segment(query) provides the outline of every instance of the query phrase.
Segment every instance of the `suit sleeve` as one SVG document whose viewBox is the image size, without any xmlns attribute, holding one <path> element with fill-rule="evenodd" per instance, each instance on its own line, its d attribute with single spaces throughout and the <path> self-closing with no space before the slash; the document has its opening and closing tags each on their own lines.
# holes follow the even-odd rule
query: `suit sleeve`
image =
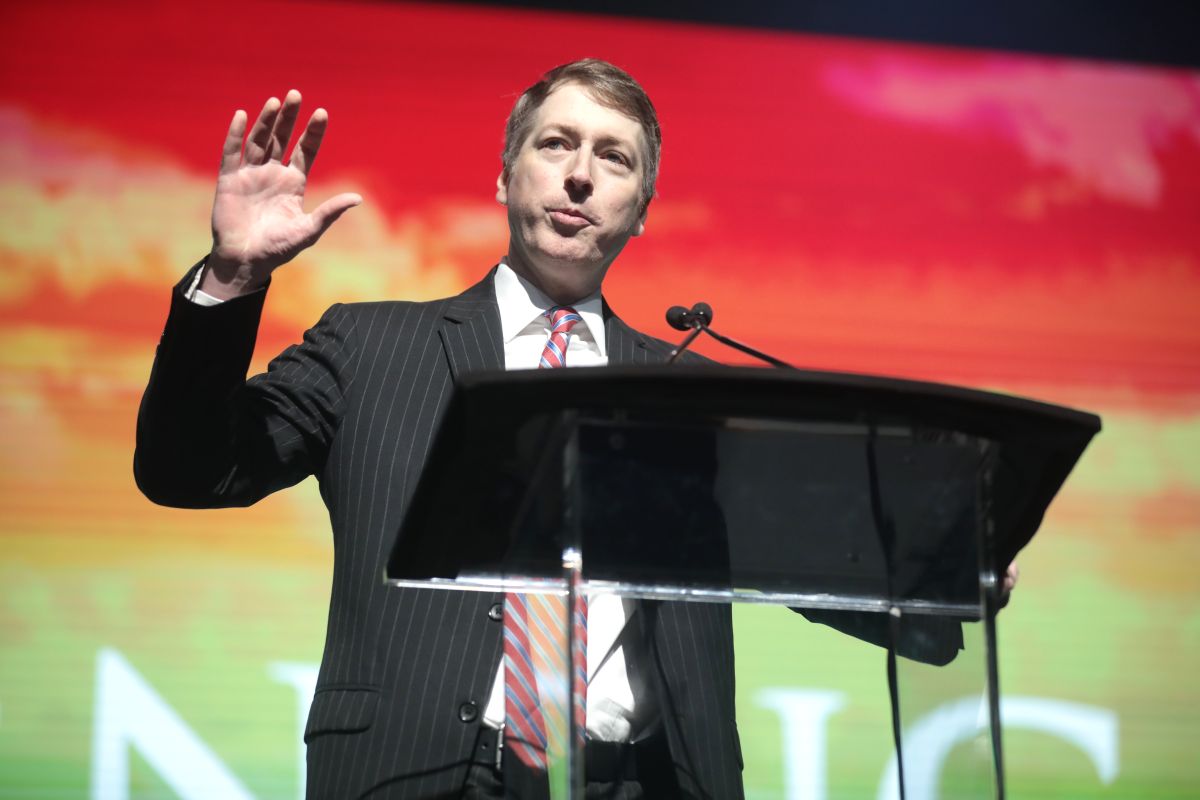
<svg viewBox="0 0 1200 800">
<path fill-rule="evenodd" d="M 961 623 L 955 618 L 907 615 L 902 621 L 896 647 L 897 655 L 911 660 L 936 666 L 945 666 L 955 659 L 964 646 Z M 890 638 L 888 614 L 842 610 L 794 608 L 811 622 L 822 624 L 876 646 L 888 648 Z"/>
<path fill-rule="evenodd" d="M 305 334 L 302 343 L 288 348 L 270 363 L 267 372 L 246 380 L 267 289 L 210 307 L 193 304 L 182 295 L 192 272 L 174 290 L 171 308 L 138 416 L 134 472 L 139 489 L 156 504 L 187 508 L 247 506 L 278 489 L 293 485 L 322 467 L 339 424 L 352 380 L 355 353 L 352 322 L 344 307 L 334 306 Z"/>
</svg>

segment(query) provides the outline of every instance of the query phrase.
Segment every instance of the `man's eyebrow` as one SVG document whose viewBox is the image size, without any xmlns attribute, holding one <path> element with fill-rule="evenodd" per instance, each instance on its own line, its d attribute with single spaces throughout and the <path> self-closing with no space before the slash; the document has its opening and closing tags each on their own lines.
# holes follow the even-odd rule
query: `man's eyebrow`
<svg viewBox="0 0 1200 800">
<path fill-rule="evenodd" d="M 563 123 L 555 123 L 551 122 L 546 124 L 539 132 L 541 135 L 552 131 L 561 133 L 576 139 L 582 138 L 580 131 L 575 127 L 569 124 Z M 631 148 L 635 150 L 637 149 L 636 143 L 620 137 L 612 135 L 602 135 L 597 138 L 597 143 L 603 145 L 619 145 Z"/>
<path fill-rule="evenodd" d="M 578 129 L 568 124 L 563 123 L 549 122 L 544 125 L 540 130 L 541 133 L 555 131 L 579 138 L 580 135 Z"/>
</svg>

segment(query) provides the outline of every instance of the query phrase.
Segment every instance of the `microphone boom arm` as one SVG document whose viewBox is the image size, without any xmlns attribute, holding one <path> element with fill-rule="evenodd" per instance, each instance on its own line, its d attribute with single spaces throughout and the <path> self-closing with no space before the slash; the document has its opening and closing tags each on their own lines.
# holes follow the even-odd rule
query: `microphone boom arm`
<svg viewBox="0 0 1200 800">
<path fill-rule="evenodd" d="M 674 363 L 677 359 L 702 332 L 707 334 L 723 344 L 779 368 L 796 370 L 794 366 L 716 332 L 710 328 L 713 317 L 712 308 L 706 303 L 700 302 L 693 305 L 690 310 L 680 306 L 672 306 L 666 313 L 666 319 L 669 325 L 679 330 L 691 330 L 682 342 L 672 350 L 667 363 Z"/>
<path fill-rule="evenodd" d="M 795 366 L 762 352 L 729 337 L 719 334 L 707 326 L 696 329 L 701 330 L 721 343 L 761 360 L 778 368 L 796 370 Z"/>
<path fill-rule="evenodd" d="M 673 363 L 699 335 L 702 332 L 706 330 L 705 326 L 697 322 L 691 331 L 679 345 L 672 350 L 667 362 L 669 364 Z"/>
</svg>

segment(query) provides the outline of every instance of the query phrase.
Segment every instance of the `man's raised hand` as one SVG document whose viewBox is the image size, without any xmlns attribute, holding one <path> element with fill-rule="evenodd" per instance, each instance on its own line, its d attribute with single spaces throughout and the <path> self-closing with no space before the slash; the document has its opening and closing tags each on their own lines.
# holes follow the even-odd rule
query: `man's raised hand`
<svg viewBox="0 0 1200 800">
<path fill-rule="evenodd" d="M 322 107 L 314 110 L 286 165 L 281 161 L 299 114 L 301 99 L 299 91 L 290 90 L 281 104 L 274 96 L 267 101 L 247 137 L 247 114 L 241 109 L 235 113 L 226 136 L 212 214 L 213 247 L 207 261 L 201 290 L 222 300 L 260 288 L 274 270 L 311 245 L 348 209 L 363 202 L 359 194 L 343 193 L 329 199 L 307 214 L 302 209 L 307 178 L 327 127 L 328 115 Z"/>
</svg>

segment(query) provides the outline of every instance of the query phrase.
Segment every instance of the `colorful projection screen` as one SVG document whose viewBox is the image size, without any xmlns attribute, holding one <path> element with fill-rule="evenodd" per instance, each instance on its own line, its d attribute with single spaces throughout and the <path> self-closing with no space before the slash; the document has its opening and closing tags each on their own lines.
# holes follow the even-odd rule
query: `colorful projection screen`
<svg viewBox="0 0 1200 800">
<path fill-rule="evenodd" d="M 209 211 L 223 135 L 232 113 L 297 87 L 332 120 L 309 190 L 310 205 L 343 190 L 365 196 L 318 245 L 279 273 L 269 293 L 254 369 L 294 340 L 333 302 L 444 297 L 478 280 L 505 251 L 508 227 L 494 198 L 504 119 L 517 94 L 551 66 L 591 54 L 618 63 L 641 80 L 660 109 L 665 142 L 661 178 L 645 231 L 616 262 L 604 289 L 611 305 L 636 328 L 667 339 L 666 306 L 709 301 L 720 330 L 803 367 L 913 377 L 1025 395 L 1101 413 L 1106 423 L 1021 559 L 1022 583 L 1000 622 L 1010 790 L 1018 798 L 1194 797 L 1200 765 L 1200 592 L 1200 188 L 1200 74 L 1174 69 L 569 14 L 381 2 L 250 2 L 233 5 L 9 3 L 0 11 L 0 538 L 0 797 L 302 797 L 303 726 L 323 644 L 332 559 L 328 519 L 312 480 L 244 510 L 184 511 L 155 507 L 136 491 L 131 472 L 135 417 L 174 284 L 209 249 Z M 737 609 L 738 708 L 750 798 L 880 798 L 891 747 L 881 653 L 799 619 L 784 640 L 764 632 L 769 609 Z M 740 365 L 741 355 L 703 345 L 708 356 Z"/>
</svg>

